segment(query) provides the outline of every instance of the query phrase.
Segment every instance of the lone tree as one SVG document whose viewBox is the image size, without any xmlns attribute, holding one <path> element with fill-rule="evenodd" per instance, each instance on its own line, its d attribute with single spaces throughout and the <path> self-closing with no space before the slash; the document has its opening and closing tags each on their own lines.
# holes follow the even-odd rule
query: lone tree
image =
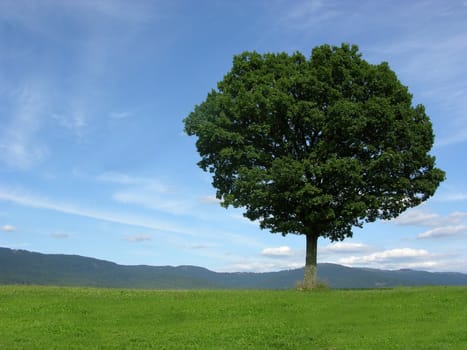
<svg viewBox="0 0 467 350">
<path fill-rule="evenodd" d="M 317 241 L 320 236 L 338 242 L 352 236 L 352 226 L 361 227 L 366 222 L 396 217 L 408 208 L 416 206 L 430 197 L 445 177 L 445 172 L 435 167 L 435 158 L 428 153 L 435 141 L 431 123 L 422 105 L 412 106 L 412 96 L 386 62 L 374 66 L 363 60 L 357 46 L 344 44 L 340 47 L 325 45 L 314 48 L 309 59 L 300 53 L 261 54 L 249 52 L 234 56 L 232 69 L 199 106 L 184 120 L 186 133 L 198 136 L 196 146 L 201 158 L 198 164 L 202 169 L 213 174 L 213 185 L 223 206 L 243 207 L 247 218 L 259 221 L 260 227 L 282 235 L 297 234 L 306 235 L 306 256 L 304 287 L 311 289 L 317 286 Z"/>
</svg>

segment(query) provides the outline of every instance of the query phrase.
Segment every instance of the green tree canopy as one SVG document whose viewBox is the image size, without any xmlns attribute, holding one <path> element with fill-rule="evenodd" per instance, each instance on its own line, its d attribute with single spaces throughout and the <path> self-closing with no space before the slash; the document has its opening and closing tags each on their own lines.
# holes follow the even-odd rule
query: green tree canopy
<svg viewBox="0 0 467 350">
<path fill-rule="evenodd" d="M 261 228 L 283 234 L 302 234 L 307 236 L 307 254 L 305 274 L 305 285 L 313 287 L 316 283 L 316 244 L 318 237 L 326 237 L 333 241 L 339 241 L 352 236 L 352 226 L 361 227 L 365 222 L 394 218 L 408 208 L 416 206 L 432 196 L 445 175 L 443 171 L 435 167 L 435 158 L 428 153 L 435 141 L 431 123 L 422 105 L 412 106 L 412 96 L 385 62 L 375 65 L 363 60 L 357 46 L 342 45 L 341 47 L 321 46 L 314 48 L 309 59 L 300 53 L 261 54 L 249 52 L 234 56 L 232 69 L 199 106 L 184 120 L 186 133 L 197 136 L 196 147 L 201 157 L 200 168 L 213 174 L 213 185 L 223 206 L 243 207 L 247 218 L 259 221 Z"/>
</svg>

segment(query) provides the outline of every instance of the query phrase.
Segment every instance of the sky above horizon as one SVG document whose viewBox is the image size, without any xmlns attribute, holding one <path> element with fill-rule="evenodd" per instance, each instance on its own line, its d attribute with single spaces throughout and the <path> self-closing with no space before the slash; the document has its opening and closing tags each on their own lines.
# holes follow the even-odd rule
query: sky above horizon
<svg viewBox="0 0 467 350">
<path fill-rule="evenodd" d="M 413 104 L 423 104 L 433 123 L 435 143 L 431 153 L 436 156 L 437 166 L 447 172 L 447 179 L 430 200 L 388 222 L 376 222 L 354 229 L 354 238 L 336 243 L 319 239 L 318 261 L 361 267 L 392 269 L 408 268 L 432 271 L 455 271 L 467 273 L 467 64 L 467 0 L 360 1 L 316 0 L 157 1 L 93 0 L 0 0 L 0 247 L 50 253 L 83 255 L 129 265 L 198 265 L 217 271 L 272 271 L 302 267 L 305 259 L 305 240 L 303 236 L 272 234 L 244 218 L 240 209 L 220 208 L 210 177 L 195 164 L 200 160 L 195 148 L 195 138 L 183 134 L 183 120 L 231 68 L 233 55 L 246 51 L 302 53 L 309 57 L 313 47 L 323 44 L 339 45 L 344 42 L 358 45 L 365 60 L 375 64 L 386 61 L 413 95 Z"/>
</svg>

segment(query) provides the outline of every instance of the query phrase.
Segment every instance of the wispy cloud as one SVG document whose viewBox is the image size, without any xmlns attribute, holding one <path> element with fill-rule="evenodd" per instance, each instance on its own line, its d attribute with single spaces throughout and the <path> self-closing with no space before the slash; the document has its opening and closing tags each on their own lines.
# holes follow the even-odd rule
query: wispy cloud
<svg viewBox="0 0 467 350">
<path fill-rule="evenodd" d="M 359 267 L 359 266 L 382 269 L 416 269 L 434 271 L 465 271 L 465 262 L 460 257 L 461 255 L 452 252 L 447 254 L 443 253 L 433 253 L 425 249 L 403 248 L 397 248 L 374 252 L 375 253 L 359 256 L 352 256 L 342 258 L 336 262 L 345 265 Z"/>
<path fill-rule="evenodd" d="M 52 238 L 59 239 L 66 239 L 70 238 L 71 235 L 67 233 L 61 232 L 55 232 L 50 235 Z"/>
<path fill-rule="evenodd" d="M 25 169 L 29 168 L 41 162 L 49 154 L 47 146 L 40 139 L 39 134 L 42 128 L 46 111 L 47 98 L 44 93 L 46 87 L 40 82 L 32 82 L 13 92 L 10 96 L 13 103 L 12 114 L 5 118 L 4 125 L 0 130 L 0 160 L 9 166 L 14 168 Z"/>
<path fill-rule="evenodd" d="M 71 106 L 66 113 L 62 114 L 53 113 L 52 118 L 57 121 L 60 126 L 72 132 L 75 136 L 82 137 L 88 124 L 88 119 L 86 109 L 81 106 Z"/>
<path fill-rule="evenodd" d="M 413 209 L 404 213 L 397 218 L 391 221 L 398 225 L 409 225 L 427 227 L 437 227 L 457 225 L 463 222 L 467 217 L 467 212 L 453 212 L 447 215 L 441 215 L 437 213 L 428 212 L 423 210 L 417 209 Z"/>
<path fill-rule="evenodd" d="M 465 8 L 461 2 L 417 1 L 403 4 L 403 10 L 389 2 L 378 3 L 371 1 L 350 2 L 327 0 L 300 0 L 296 1 L 275 1 L 270 7 L 270 12 L 279 26 L 286 29 L 306 33 L 315 32 L 326 41 L 340 35 L 343 41 L 350 40 L 360 45 L 366 59 L 375 63 L 388 61 L 403 83 L 408 85 L 416 103 L 426 104 L 428 114 L 432 117 L 436 131 L 435 147 L 444 147 L 467 141 L 467 117 L 465 113 L 467 106 L 467 83 L 463 78 L 467 73 L 467 68 L 464 62 L 467 54 L 467 29 L 465 25 Z M 361 32 L 363 28 L 354 23 L 365 23 L 368 28 L 372 28 L 371 38 Z M 437 113 L 449 114 L 449 119 L 437 114 Z M 332 31 L 327 25 L 332 21 Z M 340 34 L 327 35 L 330 31 Z"/>
<path fill-rule="evenodd" d="M 444 135 L 438 139 L 437 138 L 436 145 L 438 147 L 443 147 L 457 144 L 466 142 L 467 140 L 467 128 L 466 130 L 462 129 L 465 127 L 460 127 L 460 128 L 449 135 Z"/>
<path fill-rule="evenodd" d="M 55 125 L 48 123 L 47 127 L 58 125 L 80 138 L 87 135 L 86 131 L 98 129 L 95 126 L 104 113 L 101 109 L 104 90 L 109 90 L 104 78 L 108 73 L 113 78 L 118 75 L 113 62 L 120 61 L 121 53 L 127 51 L 142 25 L 160 16 L 162 12 L 162 6 L 150 1 L 140 1 L 133 3 L 123 0 L 108 1 L 104 0 L 63 1 L 57 0 L 44 0 L 39 2 L 24 0 L 2 0 L 0 4 L 0 21 L 10 24 L 20 30 L 15 30 L 15 43 L 30 40 L 36 45 L 0 44 L 0 49 L 9 53 L 5 63 L 0 68 L 0 76 L 12 76 L 9 80 L 2 81 L 1 90 L 14 91 L 18 86 L 27 92 L 14 103 L 18 110 L 10 112 L 11 126 L 5 121 L 0 132 L 0 160 L 11 167 L 25 169 L 30 168 L 47 158 L 52 147 L 48 145 L 46 136 L 41 140 L 39 135 L 57 131 L 44 128 L 44 118 L 55 120 Z M 31 84 L 31 77 L 37 77 L 43 84 Z M 122 118 L 122 113 L 112 115 Z M 74 33 L 70 37 L 65 33 Z M 9 67 L 14 67 L 11 73 Z"/>
<path fill-rule="evenodd" d="M 369 250 L 370 248 L 369 246 L 362 243 L 342 242 L 336 242 L 334 243 L 328 244 L 328 245 L 320 249 L 319 250 L 320 253 L 351 253 L 364 252 Z"/>
<path fill-rule="evenodd" d="M 72 215 L 86 217 L 98 220 L 123 224 L 137 227 L 148 228 L 157 231 L 180 234 L 193 234 L 192 230 L 174 226 L 170 223 L 160 222 L 149 219 L 127 215 L 128 214 L 105 211 L 94 210 L 94 211 L 83 208 L 72 204 L 60 202 L 20 193 L 2 189 L 0 189 L 0 200 L 8 201 L 20 205 L 27 207 L 45 209 Z"/>
<path fill-rule="evenodd" d="M 259 240 L 253 235 L 243 234 L 224 232 L 219 232 L 217 236 L 222 237 L 223 242 L 229 242 L 229 244 L 234 244 L 239 246 L 255 248 L 259 248 L 264 247 L 263 243 Z"/>
<path fill-rule="evenodd" d="M 160 193 L 170 192 L 173 189 L 169 186 L 165 185 L 157 179 L 135 176 L 127 174 L 115 172 L 107 172 L 98 176 L 97 179 L 100 181 L 117 184 L 124 185 L 130 185 L 140 187 L 152 191 Z"/>
<path fill-rule="evenodd" d="M 49 18 L 49 12 L 51 8 L 60 13 L 70 20 L 78 18 L 84 18 L 89 25 L 94 19 L 98 18 L 102 21 L 121 22 L 126 24 L 133 23 L 144 23 L 160 15 L 160 12 L 154 11 L 154 5 L 150 2 L 144 1 L 140 1 L 136 3 L 130 3 L 124 0 L 112 0 L 114 1 L 98 0 L 65 1 L 55 0 L 43 0 L 39 3 L 23 0 L 3 0 L 0 4 L 0 18 L 19 23 L 32 30 L 43 32 L 47 31 L 47 26 L 43 22 L 45 17 Z M 55 25 L 52 22 L 49 26 Z"/>
<path fill-rule="evenodd" d="M 139 242 L 150 241 L 152 240 L 152 236 L 148 234 L 135 234 L 137 235 L 133 235 L 125 236 L 124 239 L 125 240 L 129 242 Z"/>
<path fill-rule="evenodd" d="M 233 272 L 266 272 L 286 270 L 301 268 L 305 265 L 300 262 L 292 262 L 279 260 L 275 259 L 274 261 L 259 261 L 243 257 L 218 270 L 218 271 Z"/>
<path fill-rule="evenodd" d="M 125 22 L 145 22 L 153 18 L 157 14 L 149 8 L 152 2 L 141 1 L 134 3 L 129 3 L 124 0 L 115 0 L 111 1 L 101 0 L 84 0 L 77 2 L 68 2 L 64 4 L 60 1 L 54 1 L 56 5 L 69 6 L 70 9 L 79 13 L 86 13 L 100 17 L 104 17 L 113 20 Z"/>
<path fill-rule="evenodd" d="M 145 190 L 134 189 L 132 190 L 128 190 L 115 192 L 112 197 L 116 201 L 120 203 L 136 205 L 149 209 L 160 211 L 171 214 L 184 214 L 189 213 L 191 207 L 187 201 L 179 200 L 160 196 L 160 194 Z"/>
<path fill-rule="evenodd" d="M 279 257 L 290 256 L 294 255 L 292 249 L 288 246 L 282 246 L 280 247 L 266 248 L 262 250 L 261 255 L 265 256 L 274 257 Z"/>
<path fill-rule="evenodd" d="M 133 114 L 134 113 L 128 112 L 123 111 L 125 112 L 120 111 L 122 112 L 111 112 L 109 113 L 109 117 L 112 119 L 118 120 L 130 118 Z"/>
<path fill-rule="evenodd" d="M 418 235 L 417 238 L 423 239 L 432 238 L 442 238 L 454 236 L 458 236 L 467 234 L 467 226 L 465 225 L 459 225 L 455 226 L 448 226 L 438 227 L 424 232 Z"/>
<path fill-rule="evenodd" d="M 385 264 L 392 263 L 395 261 L 399 262 L 404 261 L 416 259 L 425 259 L 431 255 L 427 250 L 423 249 L 401 248 L 396 249 L 391 249 L 373 253 L 368 255 L 344 257 L 339 260 L 339 263 L 347 265 L 368 264 Z"/>
<path fill-rule="evenodd" d="M 332 1 L 314 0 L 302 0 L 293 2 L 285 1 L 280 1 L 276 10 L 279 15 L 279 23 L 286 27 L 298 29 L 309 29 L 309 28 L 320 24 L 338 16 L 339 14 L 338 7 L 336 7 Z"/>
<path fill-rule="evenodd" d="M 463 223 L 467 220 L 467 212 L 453 212 L 444 216 L 436 213 L 432 213 L 417 209 L 410 210 L 393 220 L 396 225 L 406 225 L 426 227 L 431 228 L 417 235 L 417 238 L 421 239 L 436 238 L 451 238 L 458 237 L 467 233 L 467 224 Z"/>
<path fill-rule="evenodd" d="M 427 226 L 434 226 L 438 225 L 441 218 L 440 214 L 428 212 L 418 209 L 409 210 L 402 214 L 398 217 L 390 221 L 398 225 L 406 225 Z"/>
<path fill-rule="evenodd" d="M 177 215 L 190 213 L 193 207 L 189 200 L 185 198 L 180 198 L 180 194 L 173 188 L 164 184 L 157 179 L 141 177 L 125 174 L 113 172 L 108 172 L 98 176 L 98 180 L 104 182 L 121 185 L 119 189 L 115 190 L 112 195 L 112 199 L 119 203 L 140 206 L 149 209 Z"/>
<path fill-rule="evenodd" d="M 15 227 L 11 225 L 5 224 L 7 225 L 2 226 L 1 230 L 7 232 L 13 232 L 17 230 L 16 227 Z"/>
<path fill-rule="evenodd" d="M 463 192 L 455 192 L 457 193 L 450 192 L 452 193 L 448 193 L 440 194 L 442 195 L 436 197 L 436 200 L 442 202 L 452 202 L 467 201 L 467 193 Z"/>
<path fill-rule="evenodd" d="M 201 203 L 210 204 L 220 204 L 222 201 L 215 196 L 213 195 L 207 195 L 209 196 L 204 196 L 200 198 Z"/>
<path fill-rule="evenodd" d="M 411 90 L 417 92 L 414 96 L 416 103 L 423 103 L 427 108 L 427 113 L 432 117 L 436 131 L 435 147 L 444 147 L 467 141 L 467 117 L 465 113 L 467 106 L 465 96 L 467 92 L 467 82 L 461 78 L 467 74 L 467 68 L 464 63 L 464 58 L 467 54 L 467 30 L 464 24 L 465 19 L 460 16 L 452 15 L 447 16 L 446 12 L 457 13 L 464 10 L 455 5 L 445 9 L 442 2 L 426 2 L 427 6 L 411 6 L 411 10 L 416 21 L 413 21 L 413 28 L 409 31 L 405 31 L 404 35 L 386 36 L 380 45 L 372 45 L 371 50 L 378 57 L 384 57 L 388 60 Z M 426 20 L 430 20 L 430 30 L 426 30 Z M 449 118 L 438 115 L 440 109 L 443 114 L 448 114 Z M 423 15 L 424 20 L 420 20 Z"/>
</svg>

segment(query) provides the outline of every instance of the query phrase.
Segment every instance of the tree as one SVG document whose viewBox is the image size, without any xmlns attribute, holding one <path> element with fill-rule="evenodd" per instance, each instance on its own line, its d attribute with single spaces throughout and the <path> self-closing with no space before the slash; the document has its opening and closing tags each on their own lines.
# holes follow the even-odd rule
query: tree
<svg viewBox="0 0 467 350">
<path fill-rule="evenodd" d="M 356 46 L 343 43 L 341 47 L 321 46 L 314 48 L 309 59 L 300 53 L 261 54 L 249 52 L 234 56 L 232 69 L 199 106 L 184 119 L 186 134 L 197 136 L 196 146 L 201 158 L 198 164 L 202 169 L 213 174 L 213 185 L 223 206 L 241 207 L 245 209 L 244 216 L 252 220 L 258 220 L 262 229 L 268 229 L 273 233 L 306 235 L 306 257 L 304 286 L 311 289 L 317 285 L 317 243 L 319 236 L 338 242 L 352 236 L 352 227 L 361 227 L 366 222 L 394 218 L 408 208 L 416 206 L 430 197 L 445 177 L 445 172 L 435 167 L 435 158 L 429 154 L 434 141 L 431 122 L 422 105 L 412 106 L 412 96 L 386 62 L 376 65 L 364 61 Z"/>
</svg>

